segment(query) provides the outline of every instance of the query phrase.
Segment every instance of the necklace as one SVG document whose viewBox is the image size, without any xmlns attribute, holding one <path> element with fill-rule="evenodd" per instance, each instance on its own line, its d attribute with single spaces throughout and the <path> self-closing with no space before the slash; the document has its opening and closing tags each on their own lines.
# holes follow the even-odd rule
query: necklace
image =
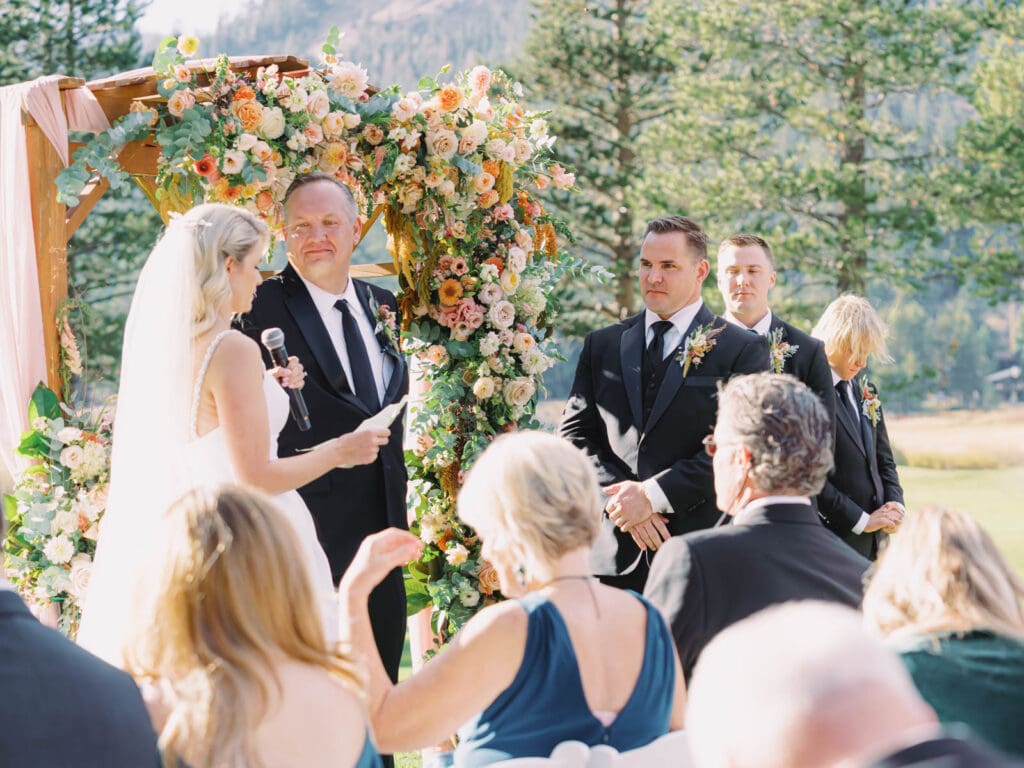
<svg viewBox="0 0 1024 768">
<path fill-rule="evenodd" d="M 564 575 L 553 578 L 543 584 L 542 588 L 550 585 L 556 582 L 570 580 L 591 580 L 595 577 L 590 574 L 572 574 L 570 575 Z"/>
<path fill-rule="evenodd" d="M 593 581 L 595 577 L 589 574 L 570 574 L 552 578 L 538 588 L 543 589 L 560 581 L 577 580 L 584 580 L 586 581 L 597 619 L 600 619 L 600 612 L 596 596 L 593 591 Z"/>
</svg>

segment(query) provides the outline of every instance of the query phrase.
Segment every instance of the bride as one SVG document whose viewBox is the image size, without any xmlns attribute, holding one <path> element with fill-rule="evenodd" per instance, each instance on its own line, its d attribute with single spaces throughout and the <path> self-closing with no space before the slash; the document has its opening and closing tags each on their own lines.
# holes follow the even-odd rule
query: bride
<svg viewBox="0 0 1024 768">
<path fill-rule="evenodd" d="M 238 482 L 269 492 L 287 515 L 302 542 L 306 563 L 316 588 L 328 638 L 337 637 L 336 603 L 328 560 L 318 542 L 312 519 L 296 489 L 338 466 L 372 463 L 390 435 L 388 429 L 372 429 L 336 437 L 316 450 L 283 459 L 277 458 L 277 437 L 289 415 L 288 397 L 280 384 L 301 386 L 304 375 L 296 360 L 286 369 L 265 370 L 257 343 L 230 328 L 231 315 L 248 311 L 261 276 L 258 268 L 269 241 L 268 229 L 256 216 L 239 207 L 206 203 L 171 221 L 143 268 L 127 319 L 114 432 L 109 500 L 102 522 L 90 587 L 85 599 L 78 643 L 119 667 L 140 594 L 139 582 L 155 565 L 161 542 L 153 540 L 161 516 L 173 500 L 190 488 Z"/>
</svg>

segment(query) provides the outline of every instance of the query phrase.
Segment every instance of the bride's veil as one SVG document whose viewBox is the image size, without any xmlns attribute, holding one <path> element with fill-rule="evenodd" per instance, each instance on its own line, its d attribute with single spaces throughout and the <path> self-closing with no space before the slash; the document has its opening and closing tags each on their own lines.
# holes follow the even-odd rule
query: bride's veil
<svg viewBox="0 0 1024 768">
<path fill-rule="evenodd" d="M 112 447 L 111 478 L 107 508 L 101 522 L 97 550 L 77 642 L 117 666 L 123 666 L 123 649 L 133 612 L 133 601 L 139 576 L 156 564 L 146 560 L 160 545 L 153 540 L 164 511 L 188 484 L 186 446 L 191 438 L 193 401 L 193 336 L 197 278 L 194 258 L 197 229 L 206 225 L 200 208 L 172 220 L 142 269 L 126 323 Z"/>
</svg>

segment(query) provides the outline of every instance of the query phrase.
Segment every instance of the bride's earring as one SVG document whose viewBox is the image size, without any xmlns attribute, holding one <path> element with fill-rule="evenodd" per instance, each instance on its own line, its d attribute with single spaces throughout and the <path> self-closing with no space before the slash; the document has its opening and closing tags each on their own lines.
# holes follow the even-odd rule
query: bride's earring
<svg viewBox="0 0 1024 768">
<path fill-rule="evenodd" d="M 518 585 L 525 590 L 527 586 L 526 573 L 526 569 L 522 564 L 518 564 L 515 569 Z"/>
</svg>

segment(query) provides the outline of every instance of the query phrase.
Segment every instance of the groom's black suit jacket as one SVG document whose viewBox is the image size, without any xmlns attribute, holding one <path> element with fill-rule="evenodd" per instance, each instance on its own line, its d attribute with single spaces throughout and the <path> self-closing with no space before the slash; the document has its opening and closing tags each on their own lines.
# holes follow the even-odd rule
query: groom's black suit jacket
<svg viewBox="0 0 1024 768">
<path fill-rule="evenodd" d="M 888 534 L 880 531 L 857 534 L 851 532 L 863 513 L 870 514 L 889 500 L 903 503 L 903 494 L 885 424 L 883 412 L 879 411 L 877 424 L 872 426 L 869 418 L 858 408 L 859 419 L 855 420 L 848 410 L 837 402 L 836 409 L 837 422 L 834 451 L 835 464 L 817 501 L 820 513 L 826 525 L 866 558 L 875 559 Z M 859 402 L 863 384 L 862 378 L 855 378 L 850 382 Z"/>
<path fill-rule="evenodd" d="M 673 509 L 666 525 L 673 536 L 714 525 L 720 515 L 716 507 L 711 460 L 705 453 L 701 440 L 713 431 L 717 413 L 718 384 L 734 375 L 768 370 L 768 345 L 765 338 L 724 321 L 702 306 L 682 339 L 701 326 L 711 323 L 723 328 L 712 350 L 683 378 L 681 367 L 671 358 L 645 425 L 643 416 L 641 372 L 646 343 L 643 313 L 591 333 L 585 339 L 574 381 L 558 431 L 592 458 L 602 487 L 625 480 L 642 481 L 655 477 Z M 629 534 L 621 532 L 606 515 L 594 549 L 592 563 L 596 574 L 610 576 L 633 573 L 638 567 L 646 571 L 647 562 Z M 682 351 L 682 341 L 671 357 Z"/>
<path fill-rule="evenodd" d="M 288 354 L 297 356 L 308 374 L 302 392 L 310 414 L 311 430 L 302 433 L 290 417 L 279 437 L 279 454 L 282 458 L 353 430 L 371 414 L 362 401 L 354 395 L 319 312 L 300 277 L 290 264 L 279 274 L 265 281 L 258 289 L 251 311 L 240 318 L 239 328 L 258 342 L 263 329 L 278 326 L 284 333 Z M 403 418 L 398 418 L 391 427 L 391 437 L 374 464 L 333 470 L 298 490 L 313 516 L 321 543 L 327 555 L 335 581 L 346 571 L 364 537 L 390 526 L 408 528 L 405 501 L 407 476 L 403 452 Z M 371 616 L 386 668 L 397 673 L 404 636 L 405 598 L 399 571 L 396 583 L 393 575 L 371 598 Z M 367 355 L 385 354 L 394 360 L 393 374 L 387 386 L 381 407 L 398 400 L 409 391 L 409 374 L 405 360 L 380 332 L 378 336 L 379 350 L 367 349 Z M 357 294 L 368 317 L 374 318 L 368 298 L 372 295 L 378 306 L 387 306 L 397 313 L 397 301 L 388 290 L 354 279 Z M 384 592 L 388 593 L 383 606 L 379 604 Z M 265 363 L 273 365 L 264 349 Z M 382 633 L 390 638 L 383 643 Z"/>
<path fill-rule="evenodd" d="M 781 340 L 798 347 L 796 352 L 784 361 L 782 372 L 794 376 L 810 388 L 817 395 L 828 412 L 830 422 L 835 428 L 835 396 L 831 371 L 826 354 L 824 344 L 821 340 L 816 339 L 782 320 L 772 312 L 772 318 L 768 333 L 774 333 L 777 329 L 782 328 Z"/>
<path fill-rule="evenodd" d="M 845 545 L 821 525 L 814 506 L 779 502 L 753 511 L 743 522 L 697 532 L 667 542 L 656 554 L 644 594 L 662 613 L 671 627 L 685 676 L 688 680 L 700 654 L 709 641 L 723 629 L 768 606 L 792 600 L 814 599 L 841 603 L 856 608 L 862 599 L 862 576 L 870 563 Z"/>
</svg>

